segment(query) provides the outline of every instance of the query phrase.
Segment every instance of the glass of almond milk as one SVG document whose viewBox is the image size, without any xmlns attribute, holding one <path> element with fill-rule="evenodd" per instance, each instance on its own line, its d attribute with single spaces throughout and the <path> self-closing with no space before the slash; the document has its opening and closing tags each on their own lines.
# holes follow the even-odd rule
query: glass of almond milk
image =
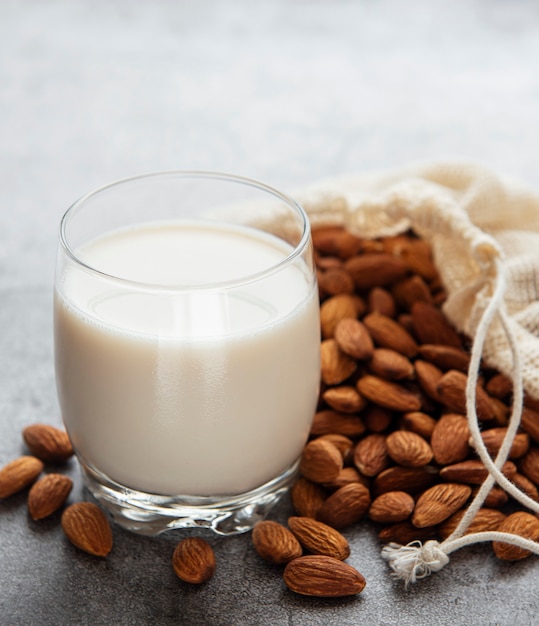
<svg viewBox="0 0 539 626">
<path fill-rule="evenodd" d="M 60 229 L 54 299 L 55 362 L 58 396 L 64 422 L 81 465 L 87 488 L 120 525 L 148 536 L 176 528 L 207 527 L 222 535 L 248 531 L 279 499 L 292 482 L 317 403 L 319 378 L 319 308 L 309 224 L 305 212 L 293 199 L 259 182 L 224 174 L 186 171 L 149 174 L 116 182 L 82 197 L 64 214 Z"/>
</svg>

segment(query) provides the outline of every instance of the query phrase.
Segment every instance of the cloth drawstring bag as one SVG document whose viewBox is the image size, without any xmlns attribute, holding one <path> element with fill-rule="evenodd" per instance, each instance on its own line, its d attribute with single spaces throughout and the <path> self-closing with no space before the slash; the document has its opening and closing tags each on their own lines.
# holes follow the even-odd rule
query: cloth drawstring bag
<svg viewBox="0 0 539 626">
<path fill-rule="evenodd" d="M 539 514 L 539 504 L 521 491 L 501 473 L 500 468 L 507 459 L 511 444 L 520 423 L 524 393 L 539 399 L 539 196 L 515 181 L 498 175 L 476 163 L 466 162 L 437 162 L 411 165 L 394 170 L 338 177 L 326 180 L 294 194 L 307 212 L 313 226 L 333 224 L 344 226 L 364 238 L 392 236 L 412 229 L 431 245 L 435 262 L 448 295 L 442 309 L 455 328 L 473 340 L 466 390 L 467 418 L 475 450 L 490 472 L 454 532 L 444 541 L 413 542 L 406 546 L 391 543 L 382 549 L 382 557 L 387 560 L 394 574 L 408 584 L 442 569 L 449 561 L 449 554 L 464 546 L 483 541 L 504 541 L 539 554 L 539 543 L 511 534 L 494 531 L 464 534 L 493 485 L 497 483 L 527 509 Z M 491 458 L 482 441 L 476 410 L 475 395 L 481 361 L 513 379 L 513 405 L 505 439 L 495 459 Z"/>
</svg>

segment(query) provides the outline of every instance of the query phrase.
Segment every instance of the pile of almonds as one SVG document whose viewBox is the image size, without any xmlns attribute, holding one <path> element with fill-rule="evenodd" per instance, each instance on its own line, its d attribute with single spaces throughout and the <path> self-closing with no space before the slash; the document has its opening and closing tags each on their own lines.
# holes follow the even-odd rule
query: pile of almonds
<svg viewBox="0 0 539 626">
<path fill-rule="evenodd" d="M 304 449 L 300 467 L 301 476 L 292 488 L 292 501 L 298 515 L 314 519 L 340 530 L 366 517 L 380 526 L 379 537 L 382 543 L 447 538 L 456 527 L 465 509 L 489 473 L 474 451 L 465 413 L 465 395 L 470 342 L 453 328 L 440 310 L 446 296 L 428 244 L 411 233 L 374 240 L 364 240 L 340 227 L 320 227 L 313 231 L 321 304 L 321 392 L 308 443 Z M 539 502 L 539 401 L 526 396 L 521 425 L 501 472 L 528 496 Z M 477 390 L 477 410 L 483 442 L 491 455 L 495 456 L 506 434 L 512 391 L 510 379 L 483 365 Z M 530 513 L 518 510 L 506 492 L 494 485 L 468 532 L 499 530 L 535 540 L 539 540 L 539 519 Z M 506 543 L 493 542 L 494 553 L 501 559 L 518 561 L 531 553 Z"/>
<path fill-rule="evenodd" d="M 350 546 L 340 531 L 366 518 L 379 526 L 380 541 L 405 544 L 415 540 L 444 539 L 451 535 L 489 472 L 475 453 L 465 414 L 470 341 L 452 327 L 440 309 L 446 296 L 428 244 L 412 233 L 366 241 L 339 226 L 314 228 L 313 237 L 320 295 L 321 337 L 321 388 L 318 406 L 300 464 L 300 475 L 290 491 L 296 515 L 289 518 L 287 526 L 268 519 L 257 524 L 252 533 L 253 547 L 267 563 L 284 566 L 283 579 L 288 588 L 303 595 L 333 597 L 357 594 L 365 588 L 365 578 L 345 561 L 350 555 Z M 28 509 L 33 520 L 46 518 L 64 505 L 73 486 L 69 477 L 52 472 L 37 480 L 47 463 L 62 464 L 74 454 L 66 433 L 51 426 L 37 424 L 24 429 L 23 437 L 33 456 L 21 456 L 0 469 L 0 498 L 6 498 L 29 486 Z M 520 427 L 501 472 L 532 500 L 539 501 L 539 400 L 526 396 Z M 495 457 L 506 434 L 512 394 L 511 380 L 483 365 L 477 390 L 477 412 L 486 449 Z M 500 531 L 539 541 L 539 517 L 521 509 L 500 486 L 494 486 L 466 532 Z M 106 515 L 95 504 L 80 501 L 65 508 L 60 521 L 67 537 L 77 547 L 96 556 L 106 557 L 112 547 L 112 532 Z M 175 574 L 193 585 L 208 581 L 215 572 L 215 554 L 207 540 L 191 536 L 178 543 L 171 558 Z M 491 544 L 495 555 L 502 560 L 521 560 L 531 552 L 497 540 Z"/>
</svg>

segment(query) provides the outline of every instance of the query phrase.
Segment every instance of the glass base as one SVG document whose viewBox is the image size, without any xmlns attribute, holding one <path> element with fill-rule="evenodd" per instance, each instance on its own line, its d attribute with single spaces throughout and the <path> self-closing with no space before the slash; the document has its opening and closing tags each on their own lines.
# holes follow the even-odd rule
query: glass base
<svg viewBox="0 0 539 626">
<path fill-rule="evenodd" d="M 233 535 L 248 532 L 259 521 L 265 518 L 269 511 L 284 495 L 296 477 L 299 460 L 278 477 L 256 489 L 236 496 L 209 497 L 153 495 L 124 487 L 114 482 L 95 470 L 81 463 L 84 481 L 87 488 L 105 510 L 111 514 L 114 521 L 123 528 L 142 535 L 155 536 L 168 531 L 180 529 L 199 528 L 209 529 L 220 535 Z"/>
</svg>

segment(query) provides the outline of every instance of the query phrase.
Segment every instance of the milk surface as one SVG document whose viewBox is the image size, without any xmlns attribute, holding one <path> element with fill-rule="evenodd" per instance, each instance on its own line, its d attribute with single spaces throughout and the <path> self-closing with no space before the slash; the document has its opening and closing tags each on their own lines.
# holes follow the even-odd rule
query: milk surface
<svg viewBox="0 0 539 626">
<path fill-rule="evenodd" d="M 267 277 L 227 289 L 201 287 L 263 272 L 279 263 L 291 252 L 291 248 L 276 238 L 248 228 L 177 222 L 162 224 L 147 224 L 122 231 L 115 231 L 87 244 L 76 252 L 83 262 L 104 273 L 90 272 L 72 263 L 57 283 L 55 298 L 55 353 L 59 399 L 66 427 L 83 461 L 124 486 L 155 494 L 213 496 L 238 494 L 257 487 L 278 476 L 297 459 L 306 440 L 317 399 L 319 372 L 319 314 L 317 293 L 307 267 L 300 259 Z M 122 278 L 113 281 L 106 274 Z"/>
</svg>

